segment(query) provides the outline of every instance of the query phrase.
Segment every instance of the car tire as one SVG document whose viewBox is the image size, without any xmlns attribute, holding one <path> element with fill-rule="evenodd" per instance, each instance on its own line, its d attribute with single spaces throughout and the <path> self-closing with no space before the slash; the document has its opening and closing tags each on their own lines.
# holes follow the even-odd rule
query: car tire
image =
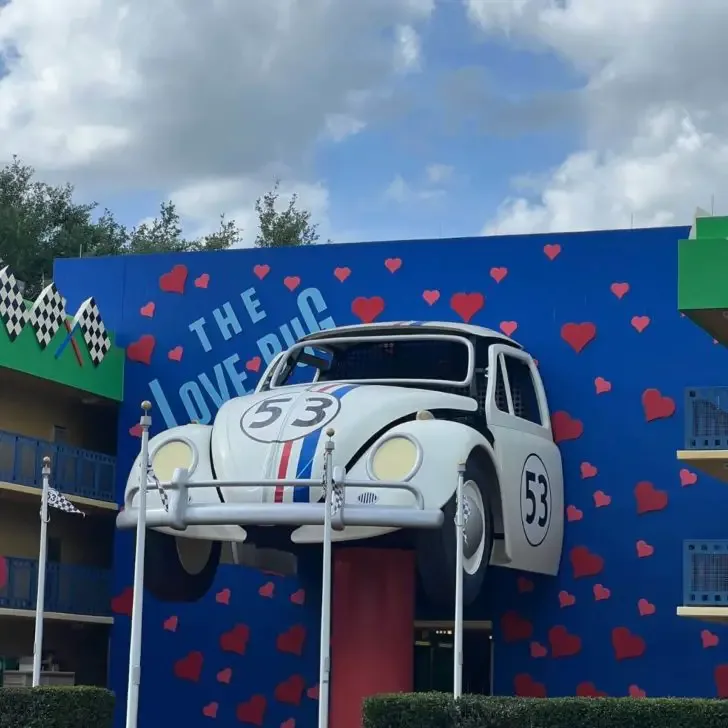
<svg viewBox="0 0 728 728">
<path fill-rule="evenodd" d="M 196 602 L 207 594 L 214 581 L 221 556 L 221 543 L 217 541 L 207 541 L 177 537 L 148 529 L 146 537 L 145 560 L 145 586 L 154 597 L 165 602 Z"/>
<path fill-rule="evenodd" d="M 466 465 L 465 479 L 465 499 L 471 503 L 471 514 L 466 525 L 466 534 L 471 535 L 471 544 L 465 543 L 463 585 L 463 601 L 465 605 L 472 604 L 480 593 L 489 564 L 493 541 L 493 519 L 486 487 L 487 479 L 481 468 L 471 458 Z M 439 530 L 420 530 L 417 535 L 417 560 L 421 583 L 428 598 L 437 605 L 450 607 L 454 604 L 456 552 L 455 518 L 456 514 L 456 493 L 443 508 L 444 524 Z M 470 520 L 474 515 L 472 505 L 480 512 L 479 522 Z M 473 534 L 477 534 L 477 546 L 473 545 L 476 540 Z"/>
</svg>

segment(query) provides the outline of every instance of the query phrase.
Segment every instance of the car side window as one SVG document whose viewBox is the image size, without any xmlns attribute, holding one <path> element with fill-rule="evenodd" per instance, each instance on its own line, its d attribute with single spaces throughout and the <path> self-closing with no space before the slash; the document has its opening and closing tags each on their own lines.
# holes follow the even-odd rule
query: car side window
<svg viewBox="0 0 728 728">
<path fill-rule="evenodd" d="M 536 388 L 533 379 L 528 362 L 506 355 L 504 358 L 515 416 L 538 425 L 543 425 Z M 503 411 L 508 411 L 506 406 Z"/>
<path fill-rule="evenodd" d="M 503 412 L 509 413 L 508 401 L 506 391 L 506 387 L 503 375 L 502 368 L 501 357 L 498 357 L 496 361 L 495 386 L 495 402 L 498 409 Z"/>
</svg>

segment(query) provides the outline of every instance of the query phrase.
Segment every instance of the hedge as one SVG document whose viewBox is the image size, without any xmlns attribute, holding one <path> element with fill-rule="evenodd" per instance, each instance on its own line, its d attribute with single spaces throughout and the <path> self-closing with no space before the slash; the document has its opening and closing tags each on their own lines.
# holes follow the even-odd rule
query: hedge
<svg viewBox="0 0 728 728">
<path fill-rule="evenodd" d="M 364 701 L 364 728 L 725 728 L 728 724 L 728 701 L 672 698 L 555 698 L 549 699 L 472 696 L 465 696 L 455 703 L 451 695 L 438 693 L 422 693 L 377 696 Z"/>
<path fill-rule="evenodd" d="M 79 686 L 73 687 L 0 688 L 0 728 L 113 728 L 114 694 L 104 688 Z"/>
</svg>

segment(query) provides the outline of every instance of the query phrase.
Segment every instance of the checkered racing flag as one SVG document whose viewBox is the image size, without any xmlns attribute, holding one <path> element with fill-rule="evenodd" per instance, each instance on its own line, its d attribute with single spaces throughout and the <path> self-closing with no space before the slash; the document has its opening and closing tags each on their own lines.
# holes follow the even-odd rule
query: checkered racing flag
<svg viewBox="0 0 728 728">
<path fill-rule="evenodd" d="M 92 362 L 96 367 L 101 363 L 111 347 L 111 341 L 106 329 L 95 300 L 92 296 L 82 303 L 75 316 L 72 325 L 72 332 L 79 328 L 86 344 Z"/>
<path fill-rule="evenodd" d="M 344 504 L 344 489 L 342 485 L 338 483 L 333 483 L 332 500 L 332 516 L 336 515 L 343 506 Z M 326 470 L 324 467 L 324 471 L 322 483 L 322 488 L 323 492 L 321 502 L 325 503 L 327 496 Z"/>
<path fill-rule="evenodd" d="M 156 488 L 159 494 L 160 499 L 165 511 L 169 512 L 169 496 L 154 472 L 151 461 L 148 461 L 146 471 L 146 482 L 147 488 Z"/>
<path fill-rule="evenodd" d="M 35 333 L 36 337 L 41 349 L 45 349 L 51 342 L 59 330 L 64 324 L 66 314 L 65 307 L 65 301 L 53 283 L 49 283 L 43 290 L 28 313 L 28 320 Z"/>
<path fill-rule="evenodd" d="M 11 341 L 15 340 L 21 333 L 27 321 L 27 311 L 21 290 L 15 277 L 9 267 L 5 265 L 0 272 L 0 319 L 4 325 Z"/>
<path fill-rule="evenodd" d="M 48 494 L 48 506 L 69 513 L 81 515 L 85 517 L 85 513 L 72 504 L 62 493 L 51 487 L 49 487 Z"/>
</svg>

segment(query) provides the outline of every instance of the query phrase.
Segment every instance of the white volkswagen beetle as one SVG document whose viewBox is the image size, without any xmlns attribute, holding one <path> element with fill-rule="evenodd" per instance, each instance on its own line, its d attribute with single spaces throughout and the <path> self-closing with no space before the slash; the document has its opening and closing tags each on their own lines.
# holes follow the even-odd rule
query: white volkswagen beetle
<svg viewBox="0 0 728 728">
<path fill-rule="evenodd" d="M 358 485 L 345 488 L 345 506 L 414 507 L 416 488 L 426 509 L 442 509 L 444 517 L 442 528 L 411 531 L 411 546 L 416 549 L 422 583 L 429 597 L 438 602 L 451 601 L 455 566 L 455 497 L 460 463 L 465 463 L 464 603 L 478 596 L 488 564 L 556 575 L 561 557 L 563 529 L 563 478 L 560 452 L 554 443 L 544 388 L 536 364 L 520 345 L 497 331 L 470 325 L 439 322 L 396 322 L 341 327 L 308 335 L 270 362 L 254 393 L 226 401 L 219 410 L 213 425 L 191 424 L 166 430 L 149 441 L 149 456 L 158 479 L 170 482 L 176 468 L 187 468 L 190 483 L 218 480 L 220 487 L 189 489 L 189 504 L 299 504 L 320 502 L 324 489 L 308 485 L 322 478 L 326 430 L 336 430 L 333 465 Z M 235 525 L 189 525 L 182 531 L 159 527 L 149 533 L 145 583 L 159 599 L 191 602 L 205 595 L 212 583 L 221 555 L 221 542 L 254 540 L 260 528 Z M 332 534 L 334 542 L 376 538 L 399 528 L 385 525 L 348 525 Z M 119 527 L 134 527 L 133 508 L 138 496 L 140 461 L 138 456 L 127 482 L 126 509 L 119 515 Z M 322 525 L 302 525 L 290 532 L 294 544 L 322 542 Z M 150 489 L 147 502 L 148 515 L 163 508 L 158 493 Z M 410 490 L 375 487 L 378 481 L 398 481 Z M 266 480 L 300 480 L 303 485 L 265 486 Z M 245 487 L 227 487 L 232 481 L 246 481 Z"/>
</svg>

